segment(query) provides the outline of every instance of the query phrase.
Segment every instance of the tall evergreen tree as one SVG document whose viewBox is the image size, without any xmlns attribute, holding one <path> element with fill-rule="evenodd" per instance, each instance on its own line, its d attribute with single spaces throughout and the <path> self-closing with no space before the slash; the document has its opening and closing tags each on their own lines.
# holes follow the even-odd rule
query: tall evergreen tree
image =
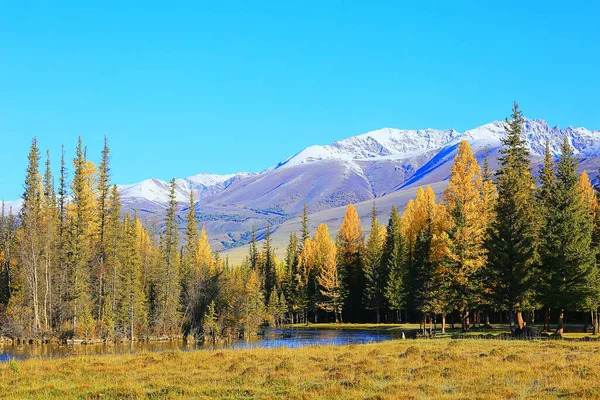
<svg viewBox="0 0 600 400">
<path fill-rule="evenodd" d="M 374 202 L 372 210 L 371 229 L 367 242 L 364 254 L 363 267 L 363 273 L 365 277 L 365 283 L 364 300 L 365 308 L 369 310 L 375 310 L 377 323 L 380 323 L 380 312 L 384 303 L 385 275 L 382 260 L 385 241 L 385 233 L 381 228 L 377 218 L 377 209 Z"/>
<path fill-rule="evenodd" d="M 264 292 L 264 297 L 267 304 L 270 302 L 271 295 L 276 287 L 276 263 L 271 241 L 271 230 L 270 223 L 268 223 L 265 237 L 262 260 L 264 261 L 261 269 Z"/>
<path fill-rule="evenodd" d="M 406 294 L 407 290 L 404 285 L 405 281 L 405 271 L 404 264 L 405 246 L 401 230 L 401 220 L 396 207 L 393 206 L 391 212 L 386 231 L 387 233 L 382 256 L 382 262 L 385 286 L 384 291 L 384 295 L 388 308 L 396 313 L 396 320 L 400 322 L 400 311 L 406 304 Z"/>
<path fill-rule="evenodd" d="M 72 200 L 68 208 L 68 216 L 70 223 L 69 248 L 71 280 L 70 285 L 72 289 L 70 295 L 72 307 L 73 328 L 76 334 L 86 337 L 93 334 L 95 326 L 93 316 L 92 277 L 90 268 L 96 236 L 98 223 L 95 176 L 97 171 L 94 165 L 86 159 L 85 152 L 81 138 L 79 138 L 76 155 L 73 160 L 74 170 L 74 175 L 71 186 Z"/>
<path fill-rule="evenodd" d="M 172 334 L 175 330 L 178 324 L 178 307 L 179 293 L 178 288 L 180 280 L 179 271 L 180 264 L 178 246 L 179 241 L 178 234 L 178 228 L 176 210 L 177 203 L 176 196 L 176 182 L 173 178 L 170 184 L 169 203 L 165 219 L 165 226 L 161 243 L 162 261 L 161 272 L 159 280 L 159 295 L 160 301 L 159 328 L 163 334 Z"/>
<path fill-rule="evenodd" d="M 298 247 L 299 245 L 298 238 L 295 232 L 291 232 L 290 235 L 286 252 L 285 261 L 285 275 L 283 287 L 283 293 L 287 302 L 288 311 L 292 317 L 292 323 L 295 319 L 293 315 L 299 311 L 299 306 L 297 301 L 298 293 L 298 268 L 299 256 Z"/>
<path fill-rule="evenodd" d="M 486 246 L 488 253 L 487 271 L 481 278 L 485 280 L 494 305 L 498 308 L 508 310 L 509 322 L 512 330 L 514 323 L 514 311 L 517 311 L 518 328 L 523 328 L 522 310 L 532 309 L 534 300 L 532 286 L 535 276 L 535 265 L 537 258 L 537 242 L 539 221 L 534 189 L 534 179 L 531 173 L 528 148 L 522 136 L 522 126 L 524 119 L 515 101 L 510 119 L 506 119 L 505 128 L 508 134 L 502 140 L 502 144 L 497 183 L 498 196 L 495 207 L 495 217 L 488 232 Z"/>
<path fill-rule="evenodd" d="M 43 281 L 42 266 L 44 247 L 42 209 L 43 194 L 42 189 L 42 179 L 39 172 L 40 153 L 37 144 L 37 140 L 33 138 L 28 158 L 28 163 L 20 216 L 21 225 L 18 233 L 19 251 L 21 270 L 21 281 L 24 292 L 20 294 L 20 298 L 15 297 L 12 302 L 16 304 L 18 300 L 24 305 L 24 309 L 30 317 L 27 328 L 29 333 L 33 335 L 39 334 L 42 328 L 41 311 L 41 290 Z"/>
<path fill-rule="evenodd" d="M 592 246 L 593 221 L 577 189 L 578 179 L 576 172 L 577 164 L 567 137 L 565 137 L 561 147 L 561 155 L 556 165 L 555 186 L 554 194 L 548 201 L 545 219 L 544 233 L 542 247 L 542 259 L 546 292 L 544 297 L 549 305 L 559 310 L 559 317 L 557 333 L 562 335 L 564 328 L 564 309 L 579 310 L 589 309 L 590 304 L 597 295 L 595 283 L 597 272 L 595 262 L 596 250 Z"/>
<path fill-rule="evenodd" d="M 253 224 L 252 229 L 251 236 L 251 240 L 249 248 L 249 257 L 250 267 L 252 270 L 256 270 L 258 266 L 258 256 L 259 254 L 257 246 L 257 239 L 256 230 Z"/>
<path fill-rule="evenodd" d="M 111 187 L 110 180 L 110 172 L 109 159 L 110 151 L 108 145 L 108 140 L 105 136 L 104 141 L 104 146 L 102 151 L 97 180 L 98 204 L 98 216 L 99 220 L 98 229 L 98 245 L 94 275 L 96 282 L 95 287 L 97 299 L 98 299 L 96 316 L 99 320 L 103 320 L 104 305 L 108 291 L 106 283 L 107 268 L 105 260 L 107 248 L 106 237 L 107 223 L 109 211 L 109 199 Z"/>
</svg>

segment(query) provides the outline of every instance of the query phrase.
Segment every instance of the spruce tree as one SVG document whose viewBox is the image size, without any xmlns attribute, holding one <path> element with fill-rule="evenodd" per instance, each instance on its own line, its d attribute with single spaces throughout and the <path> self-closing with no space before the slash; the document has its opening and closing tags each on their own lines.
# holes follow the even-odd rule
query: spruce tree
<svg viewBox="0 0 600 400">
<path fill-rule="evenodd" d="M 396 321 L 400 322 L 400 311 L 406 304 L 405 272 L 404 267 L 405 246 L 401 231 L 401 221 L 396 207 L 393 206 L 391 212 L 386 231 L 387 233 L 382 256 L 382 262 L 384 278 L 384 295 L 388 308 L 396 314 Z"/>
<path fill-rule="evenodd" d="M 287 308 L 292 317 L 292 324 L 294 321 L 294 314 L 299 311 L 297 300 L 298 292 L 298 260 L 299 256 L 298 249 L 298 245 L 299 245 L 297 236 L 295 232 L 291 232 L 290 235 L 286 251 L 285 262 L 285 275 L 283 287 L 283 293 L 287 302 Z"/>
<path fill-rule="evenodd" d="M 383 306 L 384 300 L 384 296 L 383 292 L 385 283 L 384 278 L 385 276 L 382 263 L 383 249 L 385 242 L 385 235 L 382 231 L 379 223 L 377 219 L 377 209 L 374 202 L 372 210 L 371 229 L 367 242 L 364 254 L 363 267 L 363 273 L 365 278 L 364 304 L 366 309 L 371 310 L 375 310 L 377 323 L 380 323 L 380 311 Z"/>
<path fill-rule="evenodd" d="M 529 153 L 522 135 L 521 127 L 524 121 L 522 114 L 515 101 L 510 120 L 506 119 L 505 128 L 508 134 L 502 140 L 501 156 L 499 160 L 500 167 L 497 173 L 498 178 L 496 183 L 498 194 L 494 207 L 495 215 L 489 230 L 486 245 L 488 255 L 487 270 L 482 277 L 491 296 L 492 305 L 508 312 L 510 326 L 513 330 L 514 321 L 513 314 L 517 312 L 518 327 L 522 329 L 524 323 L 520 312 L 534 307 L 533 289 L 535 265 L 537 258 L 537 240 L 539 225 L 538 211 L 535 199 L 534 181 L 529 164 Z"/>
<path fill-rule="evenodd" d="M 162 260 L 161 272 L 159 280 L 160 302 L 159 326 L 162 334 L 169 334 L 173 333 L 177 326 L 178 318 L 178 307 L 179 293 L 178 289 L 180 277 L 179 274 L 179 257 L 178 244 L 179 242 L 176 209 L 177 204 L 176 195 L 176 182 L 173 178 L 170 184 L 169 203 L 165 219 L 165 226 L 161 244 Z"/>
<path fill-rule="evenodd" d="M 261 268 L 263 286 L 264 290 L 264 297 L 267 305 L 271 299 L 271 295 L 276 287 L 276 274 L 274 254 L 271 241 L 271 230 L 270 223 L 268 223 L 265 238 L 263 250 L 263 264 Z"/>
<path fill-rule="evenodd" d="M 42 328 L 41 312 L 42 260 L 44 248 L 43 237 L 42 203 L 43 199 L 42 186 L 42 180 L 39 170 L 40 153 L 37 145 L 37 141 L 34 137 L 31 144 L 28 161 L 20 218 L 21 223 L 18 236 L 19 248 L 19 258 L 21 266 L 21 281 L 24 292 L 20 293 L 20 298 L 13 298 L 13 304 L 19 300 L 30 310 L 27 314 L 31 316 L 27 328 L 30 334 L 34 336 L 38 335 Z"/>
<path fill-rule="evenodd" d="M 554 195 L 549 198 L 545 214 L 545 222 L 542 246 L 542 259 L 546 292 L 544 297 L 548 305 L 559 310 L 559 318 L 557 332 L 562 335 L 564 328 L 564 311 L 589 309 L 590 304 L 597 294 L 595 284 L 597 273 L 595 262 L 597 249 L 592 247 L 593 221 L 577 189 L 578 181 L 576 170 L 578 163 L 572 154 L 572 150 L 566 135 L 561 146 L 561 154 L 556 166 L 554 186 Z"/>
<path fill-rule="evenodd" d="M 104 304 L 106 300 L 107 293 L 106 280 L 107 269 L 105 264 L 106 250 L 106 228 L 109 210 L 109 199 L 111 186 L 110 181 L 110 174 L 109 157 L 110 151 L 108 145 L 108 139 L 105 137 L 98 174 L 98 208 L 99 223 L 98 244 L 96 264 L 94 273 L 96 280 L 96 285 L 94 285 L 97 291 L 98 305 L 97 318 L 102 320 L 105 308 Z"/>
</svg>

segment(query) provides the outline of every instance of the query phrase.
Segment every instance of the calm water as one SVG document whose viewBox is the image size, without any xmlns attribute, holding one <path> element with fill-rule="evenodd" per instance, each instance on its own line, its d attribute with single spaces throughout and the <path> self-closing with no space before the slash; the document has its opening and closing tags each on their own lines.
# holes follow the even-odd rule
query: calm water
<svg viewBox="0 0 600 400">
<path fill-rule="evenodd" d="M 74 355 L 115 354 L 133 353 L 143 351 L 156 351 L 179 350 L 188 351 L 219 348 L 232 349 L 264 348 L 287 347 L 292 348 L 315 345 L 332 345 L 359 344 L 383 341 L 398 338 L 402 334 L 399 332 L 364 330 L 268 330 L 265 335 L 248 340 L 241 340 L 227 344 L 215 346 L 203 346 L 195 343 L 179 341 L 167 342 L 139 342 L 107 345 L 103 344 L 62 346 L 50 345 L 20 345 L 0 346 L 0 362 L 10 360 L 11 358 L 22 359 L 33 357 L 58 357 Z"/>
</svg>

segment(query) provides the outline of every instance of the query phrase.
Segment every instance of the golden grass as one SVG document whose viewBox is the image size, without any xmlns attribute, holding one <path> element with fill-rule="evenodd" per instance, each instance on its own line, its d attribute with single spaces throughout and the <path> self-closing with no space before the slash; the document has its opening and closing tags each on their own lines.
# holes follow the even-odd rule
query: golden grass
<svg viewBox="0 0 600 400">
<path fill-rule="evenodd" d="M 294 349 L 268 349 L 149 353 L 129 355 L 84 356 L 45 360 L 34 359 L 0 364 L 0 399 L 38 398 L 101 398 L 106 399 L 149 398 L 300 399 L 393 399 L 458 398 L 481 399 L 573 397 L 578 398 L 600 398 L 600 347 L 597 342 L 568 342 L 550 341 L 540 342 L 485 340 L 453 340 L 442 339 L 394 341 L 364 345 L 313 347 Z"/>
</svg>

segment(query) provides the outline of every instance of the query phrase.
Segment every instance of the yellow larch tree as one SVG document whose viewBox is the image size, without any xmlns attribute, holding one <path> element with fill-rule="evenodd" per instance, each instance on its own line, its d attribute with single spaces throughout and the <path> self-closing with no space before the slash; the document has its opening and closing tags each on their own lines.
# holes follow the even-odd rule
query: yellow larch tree
<svg viewBox="0 0 600 400">
<path fill-rule="evenodd" d="M 477 303 L 480 286 L 475 276 L 485 264 L 486 258 L 484 247 L 487 223 L 486 218 L 486 213 L 482 205 L 481 194 L 482 182 L 481 169 L 467 141 L 461 141 L 452 168 L 448 186 L 444 194 L 445 210 L 449 215 L 447 230 L 449 247 L 445 252 L 448 256 L 445 261 L 449 275 L 450 288 L 454 305 L 460 312 L 463 331 L 468 329 L 468 323 L 469 309 Z"/>
</svg>

